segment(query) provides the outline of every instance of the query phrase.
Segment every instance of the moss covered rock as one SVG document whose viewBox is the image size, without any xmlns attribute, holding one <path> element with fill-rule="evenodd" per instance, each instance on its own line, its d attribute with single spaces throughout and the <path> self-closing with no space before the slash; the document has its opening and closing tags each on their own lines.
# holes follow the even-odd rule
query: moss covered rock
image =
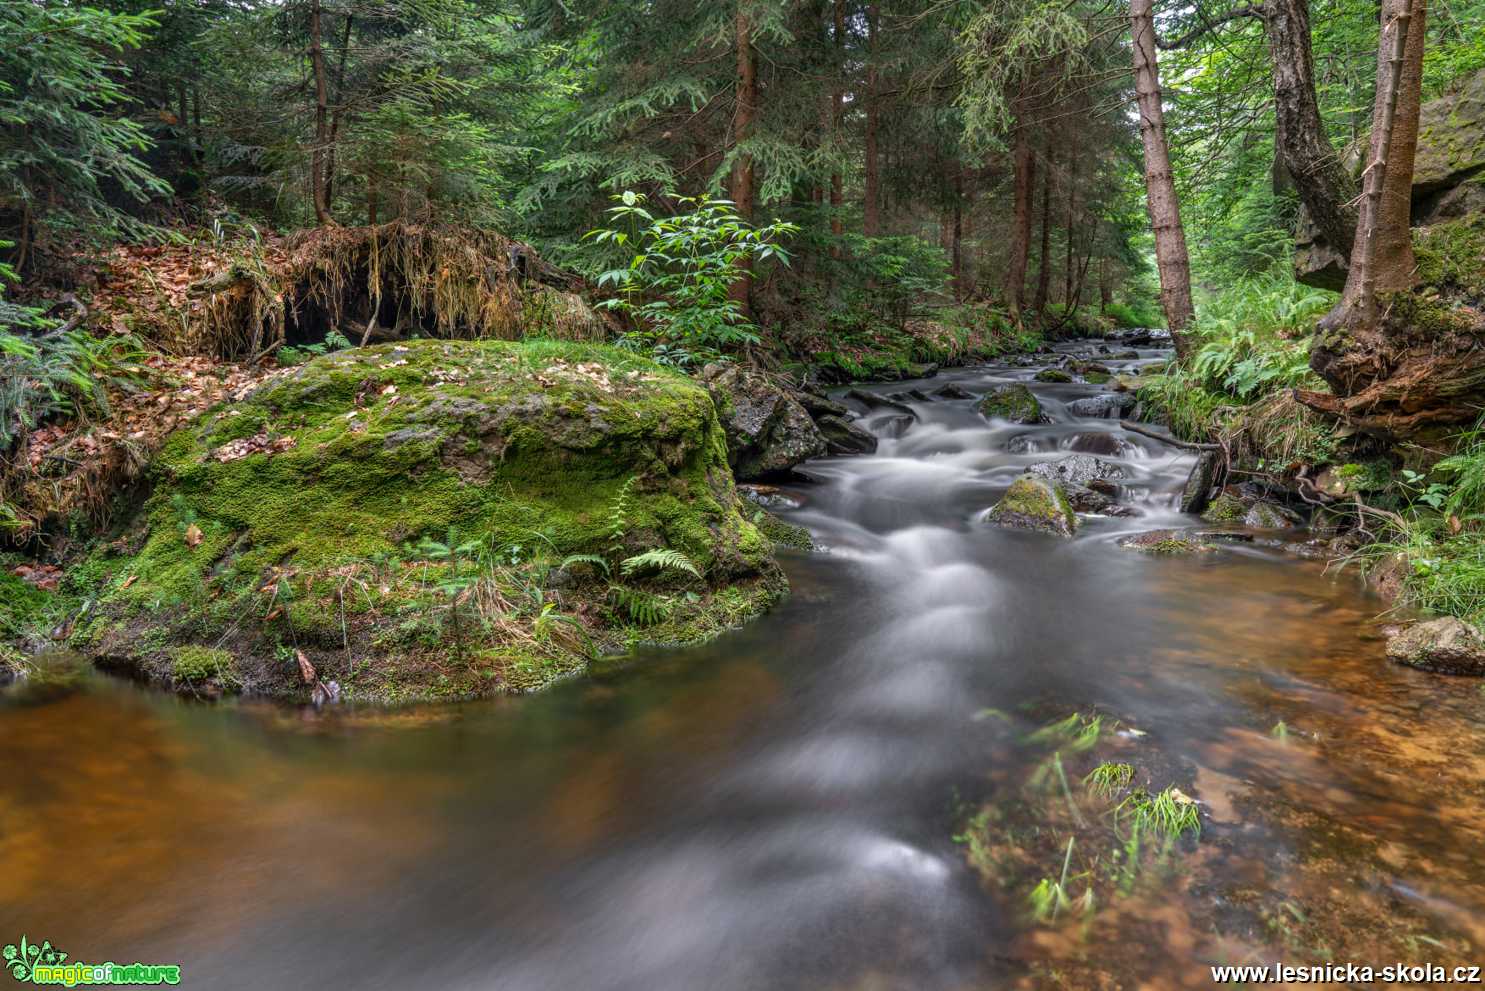
<svg viewBox="0 0 1485 991">
<path fill-rule="evenodd" d="M 1249 510 L 1243 500 L 1229 492 L 1223 492 L 1215 498 L 1201 515 L 1202 520 L 1212 523 L 1234 523 L 1241 522 Z"/>
<path fill-rule="evenodd" d="M 1071 383 L 1075 381 L 1074 377 L 1069 373 L 1060 369 L 1048 368 L 1038 372 L 1034 377 L 1036 381 L 1044 383 Z"/>
<path fill-rule="evenodd" d="M 998 387 L 983 396 L 976 406 L 980 413 L 989 418 L 1002 419 L 1019 424 L 1037 424 L 1049 422 L 1035 396 L 1027 386 L 1020 384 L 1011 384 Z"/>
<path fill-rule="evenodd" d="M 1121 547 L 1156 555 L 1186 555 L 1210 551 L 1215 549 L 1205 536 L 1193 532 L 1167 529 L 1143 532 L 1120 539 L 1117 544 Z"/>
<path fill-rule="evenodd" d="M 240 402 L 220 407 L 169 439 L 154 469 L 154 493 L 134 524 L 138 555 L 115 560 L 94 621 L 79 637 L 97 662 L 177 687 L 205 680 L 274 696 L 303 697 L 323 682 L 337 681 L 345 696 L 389 700 L 470 696 L 535 688 L 583 668 L 592 655 L 642 641 L 679 642 L 707 636 L 759 612 L 784 590 L 769 542 L 747 518 L 733 485 L 723 429 L 708 391 L 683 376 L 612 349 L 576 344 L 420 341 L 328 355 L 272 379 Z"/>
<path fill-rule="evenodd" d="M 1001 526 L 1032 530 L 1070 537 L 1077 531 L 1078 519 L 1067 497 L 1057 484 L 1037 475 L 1026 474 L 1015 480 L 997 505 L 990 510 L 987 520 Z"/>
</svg>

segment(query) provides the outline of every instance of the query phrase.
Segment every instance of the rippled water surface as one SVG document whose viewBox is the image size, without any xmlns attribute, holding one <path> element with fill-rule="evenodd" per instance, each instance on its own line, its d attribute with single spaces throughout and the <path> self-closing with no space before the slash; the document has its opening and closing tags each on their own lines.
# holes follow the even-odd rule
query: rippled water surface
<svg viewBox="0 0 1485 991">
<path fill-rule="evenodd" d="M 909 400 L 917 419 L 900 437 L 890 409 L 862 421 L 885 437 L 876 456 L 815 461 L 781 492 L 800 505 L 783 515 L 810 528 L 824 552 L 787 558 L 795 594 L 769 617 L 701 648 L 655 652 L 535 697 L 418 710 L 301 712 L 258 705 L 198 706 L 93 675 L 70 693 L 17 689 L 0 698 L 0 937 L 43 937 L 81 959 L 180 961 L 188 986 L 230 989 L 312 986 L 537 989 L 986 988 L 1030 985 L 1207 986 L 1207 962 L 1365 956 L 1485 962 L 1485 698 L 1477 684 L 1388 666 L 1377 631 L 1382 608 L 1354 579 L 1262 542 L 1189 558 L 1148 557 L 1115 546 L 1120 534 L 1194 522 L 1169 505 L 1191 466 L 1190 455 L 1105 421 L 1070 418 L 1063 403 L 1101 390 L 1089 385 L 1034 385 L 1055 423 L 1037 428 L 986 424 L 969 401 Z M 1204 802 L 1204 840 L 1158 890 L 1101 908 L 1095 924 L 1035 926 L 1026 918 L 1022 873 L 977 870 L 954 836 L 973 812 L 1006 797 L 1036 758 L 1014 742 L 1051 717 L 1095 709 L 1140 732 L 1116 743 L 1131 761 L 1157 767 Z M 980 517 L 1025 465 L 1082 449 L 1125 466 L 1121 497 L 1140 517 L 1087 519 L 1074 541 L 991 528 Z M 993 382 L 1030 378 L 1034 368 L 980 368 L 872 391 L 932 390 L 954 381 L 977 395 Z"/>
</svg>

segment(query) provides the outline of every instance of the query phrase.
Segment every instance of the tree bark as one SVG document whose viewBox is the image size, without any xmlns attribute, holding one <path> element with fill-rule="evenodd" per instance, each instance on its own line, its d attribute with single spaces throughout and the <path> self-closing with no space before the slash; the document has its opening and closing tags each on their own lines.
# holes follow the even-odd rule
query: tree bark
<svg viewBox="0 0 1485 991">
<path fill-rule="evenodd" d="M 747 8 L 748 0 L 738 0 L 735 22 L 736 74 L 735 141 L 740 148 L 752 137 L 756 117 L 758 98 L 755 55 L 751 41 L 752 26 Z M 745 150 L 739 150 L 734 159 L 731 178 L 731 197 L 739 215 L 748 221 L 752 221 L 754 202 L 754 165 L 751 154 Z M 740 277 L 734 281 L 730 290 L 730 296 L 748 310 L 751 285 L 751 265 L 750 261 L 742 263 Z"/>
<path fill-rule="evenodd" d="M 964 179 L 962 167 L 956 167 L 952 190 L 953 194 L 950 255 L 953 290 L 956 300 L 962 300 L 964 296 L 964 276 L 962 246 L 963 242 L 963 215 Z"/>
<path fill-rule="evenodd" d="M 1017 108 L 1016 122 L 1014 127 L 1013 168 L 1014 202 L 1010 249 L 1004 293 L 1010 318 L 1017 327 L 1022 326 L 1022 305 L 1028 260 L 1031 225 L 1031 195 L 1035 180 L 1035 158 L 1029 137 L 1029 122 L 1026 118 L 1026 108 L 1022 105 Z"/>
<path fill-rule="evenodd" d="M 345 74 L 353 23 L 353 15 L 347 14 L 344 22 L 341 50 L 339 54 L 335 76 L 334 92 L 336 105 L 332 113 L 330 123 L 324 182 L 325 190 L 324 197 L 327 207 L 333 206 L 337 169 L 336 164 L 339 132 L 346 105 L 345 92 Z"/>
<path fill-rule="evenodd" d="M 1329 244 L 1343 255 L 1349 255 L 1354 242 L 1357 220 L 1355 201 L 1358 186 L 1327 138 L 1317 102 L 1309 16 L 1309 0 L 1264 0 L 1263 17 L 1271 55 L 1275 94 L 1276 146 L 1308 214 Z"/>
<path fill-rule="evenodd" d="M 1190 280 L 1189 260 L 1169 158 L 1158 73 L 1153 18 L 1153 0 L 1131 0 L 1130 7 L 1135 81 L 1145 165 L 1147 206 L 1154 235 L 1157 265 L 1161 286 L 1162 305 L 1178 358 L 1185 358 L 1188 341 L 1184 331 L 1194 317 Z"/>
<path fill-rule="evenodd" d="M 1039 316 L 1044 314 L 1049 297 L 1050 277 L 1050 223 L 1052 180 L 1051 160 L 1049 155 L 1043 163 L 1040 204 L 1040 249 L 1038 275 L 1033 304 L 1033 308 Z"/>
<path fill-rule="evenodd" d="M 880 227 L 878 140 L 878 123 L 876 49 L 879 11 L 877 2 L 871 2 L 867 9 L 868 46 L 864 104 L 865 114 L 864 139 L 864 186 L 863 231 L 868 238 L 879 235 Z"/>
<path fill-rule="evenodd" d="M 309 54 L 315 86 L 315 133 L 311 156 L 311 184 L 312 200 L 317 222 L 321 226 L 334 225 L 325 194 L 325 154 L 328 141 L 328 90 L 322 41 L 322 8 L 320 0 L 311 0 L 309 22 L 310 41 Z"/>
</svg>

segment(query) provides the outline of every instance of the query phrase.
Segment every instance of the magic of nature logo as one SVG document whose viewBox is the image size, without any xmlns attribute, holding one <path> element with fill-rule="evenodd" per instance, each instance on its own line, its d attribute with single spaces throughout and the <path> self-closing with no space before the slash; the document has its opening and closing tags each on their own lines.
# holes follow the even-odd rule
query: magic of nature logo
<svg viewBox="0 0 1485 991">
<path fill-rule="evenodd" d="M 180 964 L 146 964 L 88 963 L 69 960 L 69 955 L 52 945 L 48 939 L 34 944 L 23 934 L 18 943 L 5 945 L 0 952 L 0 962 L 15 980 L 23 983 L 69 987 L 100 985 L 125 986 L 180 984 Z"/>
</svg>

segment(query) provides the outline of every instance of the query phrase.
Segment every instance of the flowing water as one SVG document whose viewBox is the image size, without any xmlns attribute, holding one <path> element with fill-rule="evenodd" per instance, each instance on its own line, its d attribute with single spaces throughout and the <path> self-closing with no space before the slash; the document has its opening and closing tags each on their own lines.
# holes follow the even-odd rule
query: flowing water
<svg viewBox="0 0 1485 991">
<path fill-rule="evenodd" d="M 0 945 L 28 933 L 84 960 L 181 962 L 187 986 L 217 988 L 766 989 L 1209 986 L 1207 964 L 1255 959 L 1485 962 L 1485 703 L 1478 684 L 1389 666 L 1377 631 L 1382 608 L 1354 577 L 1286 552 L 1280 538 L 1187 558 L 1150 556 L 1117 547 L 1120 534 L 1194 522 L 1170 507 L 1191 465 L 1191 455 L 1106 421 L 1071 418 L 1064 404 L 1098 387 L 1034 384 L 1054 423 L 1036 428 L 986 424 L 969 401 L 909 401 L 916 423 L 881 409 L 861 421 L 884 438 L 876 456 L 816 461 L 780 492 L 823 550 L 786 559 L 795 594 L 769 617 L 699 648 L 653 652 L 534 697 L 399 711 L 193 704 L 91 674 L 72 690 L 14 689 L 0 699 Z M 1203 801 L 1204 835 L 1140 889 L 1072 925 L 1028 920 L 1025 885 L 1061 865 L 1032 862 L 1049 826 L 981 814 L 979 852 L 954 839 L 977 812 L 1008 808 L 1039 753 L 1020 742 L 1041 723 L 1095 709 L 1122 727 L 1111 751 Z M 1075 540 L 993 528 L 981 515 L 1027 463 L 1092 450 L 1127 469 L 1120 496 L 1140 517 L 1087 519 Z M 878 391 L 1030 380 L 1034 367 L 980 367 Z"/>
</svg>

